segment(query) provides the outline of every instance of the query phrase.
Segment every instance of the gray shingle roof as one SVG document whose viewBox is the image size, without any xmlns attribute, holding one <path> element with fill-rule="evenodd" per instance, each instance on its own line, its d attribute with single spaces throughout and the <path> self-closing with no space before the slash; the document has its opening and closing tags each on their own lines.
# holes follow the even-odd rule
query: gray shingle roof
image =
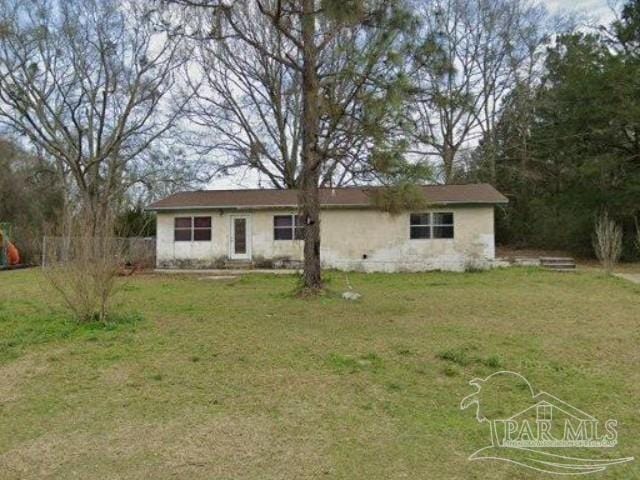
<svg viewBox="0 0 640 480">
<path fill-rule="evenodd" d="M 206 190 L 179 192 L 148 205 L 147 210 L 219 209 L 232 208 L 256 209 L 297 207 L 298 190 L 260 189 L 245 189 L 243 190 Z M 425 185 L 421 187 L 428 203 L 436 205 L 463 204 L 502 204 L 508 202 L 507 198 L 489 184 L 468 184 L 464 185 Z M 371 192 L 384 187 L 343 187 L 341 188 L 326 188 L 320 189 L 321 204 L 322 208 L 341 207 L 373 207 Z"/>
</svg>

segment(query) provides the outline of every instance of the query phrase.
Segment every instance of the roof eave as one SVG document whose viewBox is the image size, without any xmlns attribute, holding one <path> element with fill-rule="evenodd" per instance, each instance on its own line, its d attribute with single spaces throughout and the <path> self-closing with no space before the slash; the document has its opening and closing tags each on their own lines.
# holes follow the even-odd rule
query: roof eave
<svg viewBox="0 0 640 480">
<path fill-rule="evenodd" d="M 220 205 L 165 206 L 159 206 L 155 207 L 152 205 L 145 207 L 144 211 L 178 211 L 201 210 L 265 210 L 298 208 L 298 204 L 291 204 L 289 205 Z M 477 205 L 489 205 L 508 204 L 508 199 L 496 201 L 449 201 L 429 202 L 428 205 L 435 205 L 440 206 L 455 205 L 459 206 L 466 205 L 472 206 Z M 358 209 L 365 208 L 376 209 L 376 205 L 366 204 L 326 204 L 319 207 L 322 209 L 345 209 L 354 208 Z"/>
</svg>

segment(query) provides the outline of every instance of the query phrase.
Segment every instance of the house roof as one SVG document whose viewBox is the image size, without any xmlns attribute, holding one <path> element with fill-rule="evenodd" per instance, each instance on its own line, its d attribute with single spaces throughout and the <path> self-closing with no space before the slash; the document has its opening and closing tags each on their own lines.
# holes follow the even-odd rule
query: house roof
<svg viewBox="0 0 640 480">
<path fill-rule="evenodd" d="M 245 189 L 243 190 L 201 190 L 175 193 L 148 206 L 147 210 L 155 211 L 168 210 L 211 209 L 255 209 L 297 207 L 298 201 L 298 190 L 264 189 Z M 508 202 L 507 198 L 489 184 L 468 184 L 464 185 L 425 185 L 421 187 L 428 203 L 436 205 L 465 204 L 502 204 Z M 320 189 L 321 206 L 325 208 L 352 207 L 374 207 L 370 193 L 385 187 L 342 187 L 340 188 L 324 188 Z"/>
</svg>

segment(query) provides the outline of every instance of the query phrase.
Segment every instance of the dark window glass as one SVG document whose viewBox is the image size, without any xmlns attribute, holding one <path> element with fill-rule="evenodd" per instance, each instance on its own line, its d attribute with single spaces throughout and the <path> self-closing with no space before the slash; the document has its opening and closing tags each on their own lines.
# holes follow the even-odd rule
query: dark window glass
<svg viewBox="0 0 640 480">
<path fill-rule="evenodd" d="M 176 217 L 174 220 L 176 229 L 181 228 L 185 228 L 190 229 L 192 226 L 192 218 L 190 217 Z"/>
<path fill-rule="evenodd" d="M 174 241 L 210 241 L 212 237 L 211 228 L 211 217 L 176 217 L 174 220 L 175 227 L 174 232 Z"/>
<path fill-rule="evenodd" d="M 448 239 L 454 238 L 454 217 L 453 213 L 449 212 L 438 212 L 433 214 L 433 238 Z"/>
<path fill-rule="evenodd" d="M 433 213 L 433 224 L 436 225 L 440 225 L 453 226 L 453 213 L 443 213 L 439 212 L 437 213 Z"/>
<path fill-rule="evenodd" d="M 247 241 L 246 237 L 247 227 L 245 218 L 234 218 L 234 250 L 235 254 L 245 254 L 247 251 Z"/>
<path fill-rule="evenodd" d="M 274 216 L 274 240 L 300 240 L 304 238 L 304 224 L 301 217 L 294 215 L 281 215 L 277 216 Z"/>
<path fill-rule="evenodd" d="M 192 217 L 176 217 L 174 220 L 174 241 L 191 241 Z"/>
<path fill-rule="evenodd" d="M 191 241 L 191 233 L 192 233 L 191 229 L 175 229 L 174 232 L 174 241 Z"/>
<path fill-rule="evenodd" d="M 293 228 L 290 227 L 286 228 L 275 228 L 274 231 L 274 239 L 277 240 L 292 240 L 292 229 Z"/>
<path fill-rule="evenodd" d="M 291 215 L 287 215 L 285 216 L 274 216 L 274 227 L 291 227 L 293 223 L 292 217 Z"/>
<path fill-rule="evenodd" d="M 211 226 L 212 224 L 211 217 L 194 217 L 193 224 L 194 222 L 193 241 L 210 241 L 212 237 L 212 233 Z"/>
<path fill-rule="evenodd" d="M 411 214 L 411 225 L 430 225 L 430 216 L 427 212 L 423 214 Z"/>
<path fill-rule="evenodd" d="M 430 222 L 431 218 L 430 213 L 421 213 L 419 214 L 411 214 L 410 217 L 410 239 L 427 239 L 431 238 Z"/>
<path fill-rule="evenodd" d="M 450 239 L 454 238 L 454 226 L 433 226 L 433 238 Z"/>
<path fill-rule="evenodd" d="M 415 214 L 411 214 L 410 219 L 410 239 L 427 239 L 431 238 L 442 239 L 449 239 L 454 238 L 454 215 L 450 212 L 435 212 L 431 214 L 427 213 Z"/>
<path fill-rule="evenodd" d="M 194 227 L 197 228 L 211 228 L 211 217 L 195 217 L 194 220 Z"/>
<path fill-rule="evenodd" d="M 429 239 L 430 237 L 430 227 L 427 226 L 423 227 L 412 226 L 410 230 L 410 238 L 413 239 Z"/>
<path fill-rule="evenodd" d="M 194 236 L 194 241 L 210 241 L 212 237 L 211 233 L 211 229 L 210 228 L 208 229 L 196 229 L 195 228 L 193 238 Z"/>
</svg>

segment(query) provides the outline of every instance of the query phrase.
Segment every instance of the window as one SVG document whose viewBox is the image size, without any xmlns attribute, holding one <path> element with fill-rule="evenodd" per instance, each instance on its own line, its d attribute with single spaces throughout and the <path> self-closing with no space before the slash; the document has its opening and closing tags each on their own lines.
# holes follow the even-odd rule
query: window
<svg viewBox="0 0 640 480">
<path fill-rule="evenodd" d="M 454 228 L 453 213 L 444 213 L 438 212 L 432 214 L 433 238 L 437 238 L 450 239 L 454 238 Z"/>
<path fill-rule="evenodd" d="M 304 238 L 304 225 L 301 218 L 296 215 L 276 215 L 274 218 L 274 240 L 300 240 Z"/>
<path fill-rule="evenodd" d="M 427 239 L 431 238 L 431 216 L 428 212 L 423 214 L 411 214 L 410 220 L 411 224 L 410 231 L 410 239 Z"/>
<path fill-rule="evenodd" d="M 192 217 L 176 217 L 174 220 L 174 241 L 191 241 L 192 227 Z"/>
<path fill-rule="evenodd" d="M 454 238 L 454 217 L 452 212 L 435 212 L 433 213 L 410 214 L 410 239 L 450 239 Z"/>
<path fill-rule="evenodd" d="M 210 241 L 212 237 L 211 234 L 211 217 L 176 217 L 174 220 L 174 241 Z"/>
<path fill-rule="evenodd" d="M 194 217 L 194 222 L 193 241 L 211 241 L 211 217 Z"/>
</svg>

